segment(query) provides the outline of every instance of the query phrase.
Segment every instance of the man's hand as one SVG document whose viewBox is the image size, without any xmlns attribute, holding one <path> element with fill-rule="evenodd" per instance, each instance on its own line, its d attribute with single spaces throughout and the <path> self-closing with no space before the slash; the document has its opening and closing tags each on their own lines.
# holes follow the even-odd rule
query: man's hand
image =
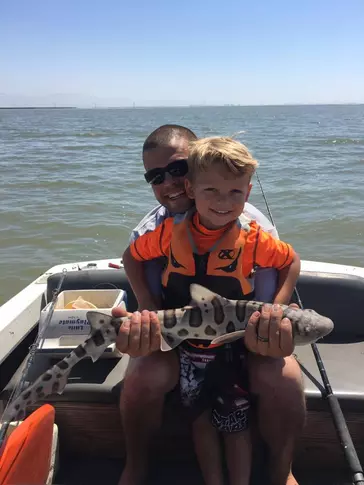
<svg viewBox="0 0 364 485">
<path fill-rule="evenodd" d="M 275 358 L 286 357 L 293 353 L 294 347 L 292 332 L 292 326 L 290 321 L 287 317 L 282 319 L 283 311 L 279 305 L 274 305 L 271 307 L 265 305 L 261 313 L 255 312 L 249 320 L 244 337 L 245 344 L 248 350 L 254 353 Z M 290 308 L 300 308 L 295 304 L 290 304 Z"/>
<path fill-rule="evenodd" d="M 146 356 L 160 349 L 161 335 L 160 324 L 156 313 L 145 310 L 141 312 L 129 313 L 125 310 L 119 307 L 112 308 L 112 317 L 131 317 L 130 321 L 126 321 L 121 327 L 118 334 L 116 342 L 116 348 L 122 353 L 128 354 L 132 357 Z"/>
</svg>

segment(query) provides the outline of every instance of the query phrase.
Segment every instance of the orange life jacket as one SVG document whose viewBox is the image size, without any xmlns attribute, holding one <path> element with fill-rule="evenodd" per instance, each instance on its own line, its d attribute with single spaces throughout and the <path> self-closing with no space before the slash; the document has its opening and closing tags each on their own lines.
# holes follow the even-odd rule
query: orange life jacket
<svg viewBox="0 0 364 485">
<path fill-rule="evenodd" d="M 190 227 L 193 211 L 189 211 L 185 214 L 175 216 L 168 260 L 162 276 L 162 283 L 165 308 L 178 308 L 190 304 L 191 300 L 189 289 L 190 283 L 197 283 L 220 295 L 230 299 L 254 299 L 254 294 L 251 276 L 244 276 L 243 271 L 242 259 L 244 255 L 244 248 L 249 232 L 249 225 L 243 228 L 239 219 L 221 236 L 205 254 L 198 254 L 197 245 L 193 239 Z M 205 348 L 210 343 L 196 339 L 187 341 L 192 345 Z"/>
</svg>

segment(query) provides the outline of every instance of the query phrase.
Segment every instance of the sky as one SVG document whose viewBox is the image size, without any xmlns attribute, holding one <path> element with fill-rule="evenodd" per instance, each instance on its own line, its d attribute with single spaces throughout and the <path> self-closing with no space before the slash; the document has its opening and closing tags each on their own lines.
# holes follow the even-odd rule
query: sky
<svg viewBox="0 0 364 485">
<path fill-rule="evenodd" d="M 364 0 L 307 0 L 303 1 L 281 0 L 185 0 L 181 1 L 147 0 L 61 0 L 1 0 L 0 5 L 0 106 L 69 105 L 82 107 L 135 106 L 239 104 L 245 105 L 276 104 L 364 103 Z"/>
</svg>

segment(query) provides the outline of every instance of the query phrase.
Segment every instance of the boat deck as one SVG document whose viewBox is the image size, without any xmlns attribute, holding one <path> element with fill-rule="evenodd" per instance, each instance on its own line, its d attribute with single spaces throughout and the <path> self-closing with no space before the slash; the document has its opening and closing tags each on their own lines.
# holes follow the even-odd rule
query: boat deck
<svg viewBox="0 0 364 485">
<path fill-rule="evenodd" d="M 62 466 L 60 472 L 56 475 L 54 485 L 100 485 L 100 483 L 111 485 L 117 485 L 123 468 L 123 461 L 115 459 L 95 459 L 91 460 L 87 459 L 61 458 L 62 462 Z M 158 464 L 152 468 L 145 485 L 183 485 L 204 485 L 200 472 L 196 463 L 189 463 L 187 467 L 173 462 Z M 300 485 L 351 485 L 350 474 L 338 473 L 331 470 L 324 470 L 309 474 L 299 470 L 295 475 Z M 255 467 L 255 472 L 251 480 L 251 485 L 261 485 L 268 483 L 263 473 L 257 474 L 257 467 Z"/>
<path fill-rule="evenodd" d="M 93 364 L 88 358 L 73 368 L 63 394 L 50 396 L 45 400 L 55 406 L 59 435 L 61 466 L 55 482 L 60 485 L 101 483 L 116 484 L 122 470 L 125 448 L 118 402 L 129 357 L 125 355 L 120 358 L 105 357 Z M 335 323 L 335 330 L 318 345 L 323 360 L 334 392 L 338 396 L 346 421 L 360 460 L 364 464 L 364 342 L 364 327 L 358 319 L 358 312 L 363 298 L 364 278 L 354 275 L 310 271 L 300 275 L 298 287 L 305 305 L 333 319 Z M 295 354 L 303 371 L 308 413 L 305 429 L 295 449 L 294 470 L 302 485 L 341 484 L 350 483 L 350 478 L 328 405 L 321 393 L 323 389 L 321 378 L 310 346 L 296 347 Z M 171 475 L 175 484 L 200 484 L 189 430 L 183 418 L 183 409 L 178 401 L 176 392 L 172 392 L 167 398 L 163 425 L 153 443 L 152 458 L 154 464 L 148 485 L 171 483 Z M 135 299 L 122 271 L 99 270 L 69 273 L 62 289 L 87 288 L 112 284 L 127 291 L 129 311 L 135 310 Z M 20 347 L 1 364 L 1 379 L 0 400 L 6 401 L 20 376 L 23 364 L 19 365 L 27 353 L 20 354 Z M 53 356 L 38 354 L 28 377 L 31 382 L 60 359 Z M 52 275 L 47 282 L 47 301 L 51 296 L 51 292 L 57 285 L 60 275 Z M 264 447 L 260 446 L 257 459 L 260 464 L 253 470 L 263 473 L 266 468 L 264 458 Z M 267 483 L 264 478 L 253 477 L 256 483 Z M 35 408 L 29 407 L 29 414 Z M 9 382 L 7 376 L 13 376 Z"/>
<path fill-rule="evenodd" d="M 67 450 L 67 461 L 71 457 L 77 465 L 79 459 L 98 460 L 112 460 L 114 470 L 119 470 L 125 455 L 125 447 L 118 405 L 123 379 L 129 360 L 129 356 L 125 355 L 120 358 L 103 358 L 95 363 L 85 359 L 73 368 L 68 382 L 62 395 L 49 396 L 46 400 L 56 408 L 56 421 L 59 426 L 60 450 Z M 319 472 L 333 470 L 337 473 L 347 467 L 334 426 L 328 404 L 322 397 L 320 391 L 321 381 L 311 348 L 307 347 L 296 348 L 296 353 L 303 371 L 308 413 L 307 420 L 303 435 L 296 448 L 295 459 L 295 467 L 297 471 L 315 474 Z M 364 366 L 364 341 L 351 344 L 319 344 L 318 346 L 326 367 L 333 390 L 338 397 L 360 459 L 364 463 L 364 408 L 363 375 L 360 371 Z M 164 463 L 178 460 L 177 468 L 188 468 L 194 459 L 190 434 L 183 417 L 183 411 L 176 392 L 171 392 L 167 398 L 163 427 L 154 442 L 153 447 L 156 459 L 162 458 Z M 37 354 L 35 366 L 31 369 L 29 377 L 32 381 L 59 359 Z M 10 393 L 22 370 L 21 365 L 4 391 L 2 397 Z M 29 412 L 36 408 L 30 407 Z"/>
</svg>

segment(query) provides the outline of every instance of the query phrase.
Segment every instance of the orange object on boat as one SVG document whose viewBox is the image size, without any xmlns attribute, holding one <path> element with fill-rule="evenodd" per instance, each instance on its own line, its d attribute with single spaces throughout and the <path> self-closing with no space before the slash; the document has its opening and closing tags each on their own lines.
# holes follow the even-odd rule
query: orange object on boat
<svg viewBox="0 0 364 485">
<path fill-rule="evenodd" d="M 44 404 L 30 415 L 18 426 L 14 430 L 6 440 L 0 450 L 0 485 L 42 485 L 46 483 L 49 473 L 52 448 L 52 440 L 55 415 L 54 407 L 48 404 Z"/>
</svg>

